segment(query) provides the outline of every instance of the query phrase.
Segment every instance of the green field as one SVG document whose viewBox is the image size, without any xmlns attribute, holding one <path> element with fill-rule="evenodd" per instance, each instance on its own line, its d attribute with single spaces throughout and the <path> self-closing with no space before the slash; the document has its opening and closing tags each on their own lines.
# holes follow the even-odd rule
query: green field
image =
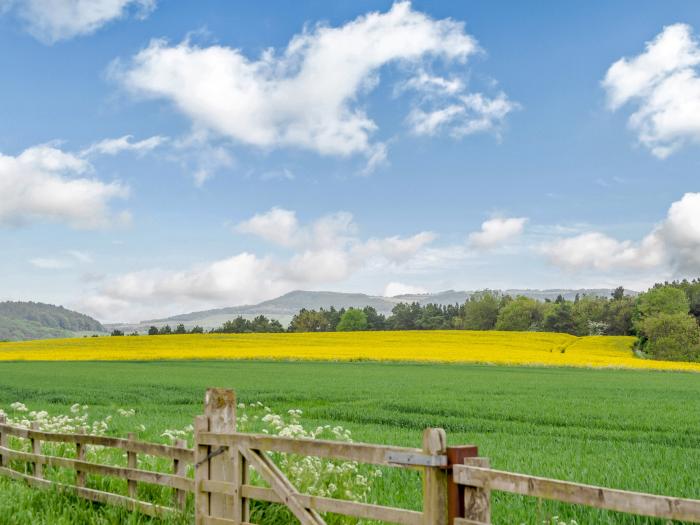
<svg viewBox="0 0 700 525">
<path fill-rule="evenodd" d="M 356 441 L 420 446 L 422 428 L 435 425 L 446 429 L 450 445 L 476 443 L 493 467 L 619 488 L 700 499 L 700 375 L 692 373 L 458 365 L 366 363 L 198 362 L 0 362 L 0 407 L 7 409 L 13 401 L 23 401 L 30 408 L 65 413 L 73 402 L 89 404 L 94 415 L 113 413 L 117 407 L 137 409 L 136 422 L 148 426 L 142 438 L 162 441 L 160 434 L 165 428 L 183 428 L 200 412 L 206 386 L 232 387 L 243 402 L 261 401 L 280 412 L 296 407 L 304 410 L 304 424 L 339 424 L 351 429 Z M 658 523 L 654 521 L 501 495 L 494 498 L 494 523 L 539 523 L 554 515 L 584 523 Z M 420 486 L 416 473 L 393 470 L 375 488 L 376 501 L 414 508 L 420 504 Z M 8 498 L 18 490 L 13 483 L 1 482 L 0 495 L 0 523 L 28 523 L 7 515 L 13 508 Z M 88 519 L 114 521 L 119 514 L 86 510 L 85 504 L 71 517 L 75 522 Z M 34 523 L 58 521 L 44 517 L 39 503 L 32 518 Z"/>
</svg>

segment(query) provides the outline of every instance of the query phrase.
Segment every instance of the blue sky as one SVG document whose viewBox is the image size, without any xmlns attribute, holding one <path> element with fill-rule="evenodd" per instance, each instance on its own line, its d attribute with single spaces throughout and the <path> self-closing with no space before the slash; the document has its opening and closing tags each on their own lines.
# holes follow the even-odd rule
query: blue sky
<svg viewBox="0 0 700 525">
<path fill-rule="evenodd" d="M 257 302 L 294 289 L 326 289 L 388 295 L 413 290 L 624 286 L 640 289 L 658 280 L 700 275 L 700 191 L 696 182 L 700 156 L 700 10 L 694 2 L 317 2 L 291 3 L 170 2 L 163 0 L 59 1 L 46 10 L 46 0 L 0 0 L 0 189 L 1 299 L 42 300 L 76 308 L 107 321 L 133 320 L 203 308 Z"/>
</svg>

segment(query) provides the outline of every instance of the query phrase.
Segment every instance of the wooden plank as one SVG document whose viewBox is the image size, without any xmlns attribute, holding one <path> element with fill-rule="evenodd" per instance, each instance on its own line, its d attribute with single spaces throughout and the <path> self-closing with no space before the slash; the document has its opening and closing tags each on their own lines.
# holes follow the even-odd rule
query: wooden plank
<svg viewBox="0 0 700 525">
<path fill-rule="evenodd" d="M 246 522 L 237 522 L 233 520 L 224 518 L 204 517 L 202 521 L 202 525 L 256 525 Z"/>
<path fill-rule="evenodd" d="M 85 445 L 80 442 L 76 442 L 76 459 L 79 461 L 85 461 L 86 451 Z M 86 476 L 84 471 L 77 469 L 76 472 L 76 485 L 79 487 L 85 487 L 86 483 Z M 86 432 L 84 428 L 81 428 L 81 434 Z"/>
<path fill-rule="evenodd" d="M 448 474 L 446 470 L 438 467 L 425 466 L 423 477 L 423 525 L 448 525 Z M 426 428 L 423 435 L 423 452 L 428 455 L 437 456 L 446 454 L 446 434 L 444 430 L 439 428 Z"/>
<path fill-rule="evenodd" d="M 423 524 L 421 512 L 345 500 L 298 494 L 297 497 L 303 505 L 319 512 L 329 512 L 371 520 L 377 520 L 404 525 L 419 525 Z M 241 488 L 241 495 L 248 500 L 256 500 L 284 504 L 283 500 L 273 489 L 245 484 Z M 216 492 L 233 495 L 237 492 L 234 483 L 219 482 L 210 480 L 201 481 L 201 490 L 209 492 Z"/>
<path fill-rule="evenodd" d="M 274 463 L 261 451 L 240 447 L 239 449 L 241 453 L 262 478 L 266 481 L 282 500 L 296 518 L 300 521 L 301 525 L 326 525 L 326 523 L 317 511 L 308 508 L 302 504 L 298 498 L 299 494 L 295 487 L 289 481 Z"/>
<path fill-rule="evenodd" d="M 4 428 L 6 425 L 6 417 L 4 414 L 0 414 L 0 447 L 4 448 L 8 448 L 8 438 L 9 434 L 7 432 Z M 0 454 L 0 467 L 5 467 L 9 465 L 9 459 L 4 455 Z"/>
<path fill-rule="evenodd" d="M 39 463 L 44 465 L 61 467 L 100 475 L 117 477 L 157 485 L 190 491 L 194 491 L 194 483 L 191 479 L 170 474 L 115 466 L 98 464 L 69 458 L 39 455 L 0 447 L 0 452 L 10 458 Z"/>
<path fill-rule="evenodd" d="M 200 445 L 200 436 L 202 432 L 209 430 L 209 418 L 203 415 L 195 417 L 194 423 L 194 440 L 195 462 L 195 525 L 203 525 L 206 523 L 205 519 L 209 518 L 209 501 L 210 495 L 200 489 L 201 482 L 209 479 L 209 463 L 207 456 L 211 447 L 207 445 Z"/>
<path fill-rule="evenodd" d="M 130 469 L 138 469 L 138 464 L 137 453 L 132 451 L 127 451 L 127 467 Z M 128 479 L 127 485 L 128 493 L 129 497 L 136 499 L 137 495 L 137 481 L 132 479 Z M 129 433 L 127 439 L 131 442 L 135 441 L 135 433 Z"/>
<path fill-rule="evenodd" d="M 52 442 L 77 443 L 115 448 L 158 457 L 175 458 L 192 465 L 194 459 L 193 449 L 173 447 L 167 445 L 138 441 L 131 442 L 127 439 L 103 436 L 99 436 L 82 433 L 75 434 L 71 433 L 58 433 L 35 430 L 17 427 L 0 422 L 0 435 L 10 435 L 27 439 L 35 438 L 45 441 Z"/>
<path fill-rule="evenodd" d="M 426 458 L 424 452 L 420 449 L 360 443 L 348 443 L 336 441 L 291 438 L 259 434 L 233 433 L 223 434 L 211 432 L 203 432 L 200 437 L 202 443 L 214 446 L 239 446 L 260 450 L 281 452 L 309 456 L 338 459 L 378 465 L 410 468 L 410 466 L 393 463 L 386 457 L 391 454 L 410 454 L 425 461 L 433 461 L 436 465 L 447 466 L 447 457 L 443 454 L 438 455 L 433 459 Z"/>
<path fill-rule="evenodd" d="M 236 432 L 236 400 L 234 390 L 219 388 L 208 388 L 205 395 L 204 412 L 209 419 L 209 432 L 225 433 Z M 235 448 L 228 447 L 223 453 L 209 459 L 209 479 L 231 482 L 234 478 L 234 456 Z M 234 509 L 234 497 L 214 493 L 209 496 L 209 515 L 216 517 L 229 517 L 233 515 Z"/>
<path fill-rule="evenodd" d="M 42 455 L 41 444 L 41 440 L 33 436 L 30 440 L 30 447 L 34 455 Z M 43 465 L 39 462 L 31 462 L 33 476 L 39 478 L 43 478 Z M 39 430 L 39 422 L 34 420 L 31 424 L 31 428 L 34 430 Z"/>
<path fill-rule="evenodd" d="M 131 511 L 136 511 L 154 517 L 163 517 L 169 514 L 176 512 L 176 510 L 168 507 L 160 506 L 119 495 L 81 487 L 77 487 L 35 477 L 18 472 L 5 467 L 0 467 L 0 474 L 16 480 L 22 480 L 33 486 L 46 489 L 54 487 L 60 490 L 67 491 L 85 499 L 97 502 L 120 506 L 124 507 Z"/>
<path fill-rule="evenodd" d="M 173 506 L 181 510 L 185 510 L 186 506 L 186 491 L 179 489 L 175 489 L 173 496 Z M 173 475 L 181 477 L 186 477 L 186 464 L 177 458 L 173 458 Z M 177 439 L 174 445 L 180 448 L 185 448 L 187 444 L 185 439 Z"/>
<path fill-rule="evenodd" d="M 242 522 L 249 520 L 249 504 L 248 499 L 243 496 L 242 487 L 249 482 L 249 467 L 246 459 L 236 447 L 233 451 L 234 453 L 233 470 L 233 482 L 232 484 L 234 489 L 232 494 L 233 498 L 233 512 L 232 516 L 234 520 Z"/>
<path fill-rule="evenodd" d="M 486 487 L 477 487 L 465 486 L 464 495 L 464 517 L 478 523 L 491 523 L 490 494 L 490 490 Z M 490 463 L 488 458 L 482 458 L 477 457 L 473 458 L 466 458 L 463 462 L 466 465 L 490 469 Z"/>
<path fill-rule="evenodd" d="M 455 518 L 453 521 L 454 525 L 490 525 L 490 523 L 485 523 L 465 518 Z"/>
<path fill-rule="evenodd" d="M 596 508 L 660 518 L 700 523 L 700 500 L 685 499 L 612 489 L 546 478 L 469 466 L 455 466 L 453 474 L 456 482 L 469 486 L 486 487 L 495 490 L 589 506 Z"/>
</svg>

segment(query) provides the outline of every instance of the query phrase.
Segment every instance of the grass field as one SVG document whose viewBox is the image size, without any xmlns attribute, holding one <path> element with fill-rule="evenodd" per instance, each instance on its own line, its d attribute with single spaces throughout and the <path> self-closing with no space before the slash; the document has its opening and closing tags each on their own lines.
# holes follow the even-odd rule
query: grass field
<svg viewBox="0 0 700 525">
<path fill-rule="evenodd" d="M 610 336 L 577 337 L 565 334 L 525 332 L 467 331 L 406 331 L 398 332 L 307 333 L 277 334 L 221 334 L 86 338 L 56 340 L 42 340 L 0 344 L 0 360 L 152 360 L 175 359 L 257 359 L 350 361 L 354 360 L 459 362 L 561 366 L 634 368 L 700 371 L 700 363 L 669 362 L 640 359 L 631 351 L 635 338 Z"/>
<path fill-rule="evenodd" d="M 0 407 L 7 408 L 12 401 L 24 401 L 31 409 L 65 412 L 73 402 L 87 403 L 96 415 L 114 413 L 117 407 L 135 407 L 136 418 L 117 432 L 131 431 L 137 422 L 147 426 L 142 438 L 160 441 L 163 428 L 183 428 L 199 413 L 206 386 L 234 387 L 243 402 L 260 401 L 281 412 L 291 408 L 304 409 L 304 424 L 341 424 L 351 429 L 356 440 L 418 446 L 424 426 L 441 426 L 447 430 L 450 444 L 478 443 L 481 453 L 491 458 L 493 467 L 627 489 L 700 499 L 700 375 L 691 373 L 439 364 L 197 361 L 138 362 L 0 362 Z M 661 523 L 656 521 L 553 504 L 542 504 L 514 497 L 495 497 L 494 522 L 500 524 L 538 523 L 553 515 L 576 519 L 580 524 L 603 523 Z M 375 488 L 375 500 L 412 508 L 419 506 L 419 482 L 415 474 L 392 470 Z M 0 484 L 0 523 L 14 523 L 7 512 L 18 496 L 16 485 Z M 87 519 L 109 523 L 118 521 L 117 514 L 90 512 L 83 507 L 61 510 L 77 522 Z M 32 523 L 42 523 L 45 506 L 37 503 Z"/>
</svg>

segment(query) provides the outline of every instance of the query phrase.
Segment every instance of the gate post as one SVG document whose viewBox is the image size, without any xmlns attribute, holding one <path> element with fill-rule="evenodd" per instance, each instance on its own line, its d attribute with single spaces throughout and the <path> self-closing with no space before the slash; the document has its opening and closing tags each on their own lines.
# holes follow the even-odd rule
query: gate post
<svg viewBox="0 0 700 525">
<path fill-rule="evenodd" d="M 220 388 L 208 388 L 205 395 L 204 416 L 195 417 L 195 461 L 196 465 L 195 480 L 195 521 L 197 525 L 203 522 L 204 517 L 233 518 L 233 496 L 206 492 L 202 491 L 200 485 L 202 480 L 211 480 L 232 483 L 234 479 L 234 460 L 236 451 L 231 447 L 227 447 L 219 454 L 208 445 L 201 445 L 197 435 L 202 432 L 231 433 L 236 432 L 236 398 L 233 390 Z"/>
<path fill-rule="evenodd" d="M 448 471 L 440 466 L 425 466 L 424 470 L 423 483 L 423 525 L 448 525 Z M 440 428 L 426 428 L 423 435 L 423 450 L 425 454 L 434 455 L 446 455 L 446 432 Z"/>
</svg>

